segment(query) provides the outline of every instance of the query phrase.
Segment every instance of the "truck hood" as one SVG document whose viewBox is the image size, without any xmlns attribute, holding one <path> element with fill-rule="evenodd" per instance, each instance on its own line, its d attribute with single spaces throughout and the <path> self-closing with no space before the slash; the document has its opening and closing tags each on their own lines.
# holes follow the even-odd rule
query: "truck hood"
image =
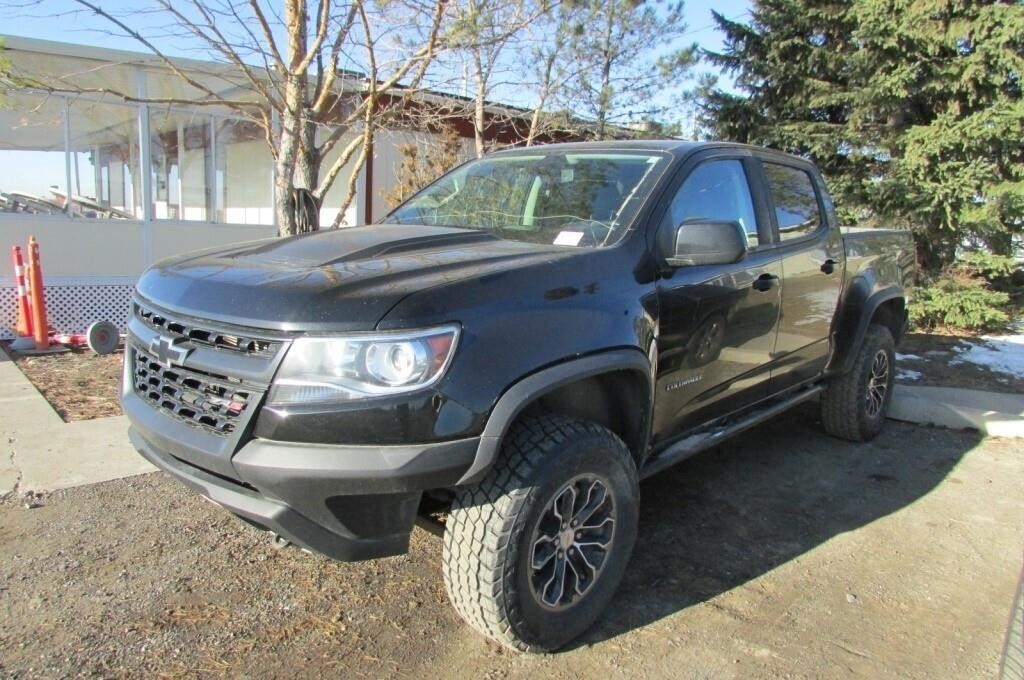
<svg viewBox="0 0 1024 680">
<path fill-rule="evenodd" d="M 406 295 L 419 290 L 512 268 L 579 254 L 580 250 L 503 240 L 487 232 L 456 228 L 409 225 L 369 225 L 284 238 L 269 239 L 185 255 L 159 262 L 144 273 L 137 284 L 139 295 L 167 309 L 196 317 L 252 327 L 281 330 L 369 330 Z"/>
</svg>

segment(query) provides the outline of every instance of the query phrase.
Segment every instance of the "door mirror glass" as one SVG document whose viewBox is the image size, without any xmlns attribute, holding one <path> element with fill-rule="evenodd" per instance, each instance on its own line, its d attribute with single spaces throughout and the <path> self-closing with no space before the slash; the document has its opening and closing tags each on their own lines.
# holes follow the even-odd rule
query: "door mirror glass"
<svg viewBox="0 0 1024 680">
<path fill-rule="evenodd" d="M 747 236 L 739 221 L 691 220 L 682 223 L 675 229 L 674 252 L 667 259 L 668 264 L 674 267 L 693 265 L 726 264 L 735 263 L 745 256 L 747 248 Z"/>
</svg>

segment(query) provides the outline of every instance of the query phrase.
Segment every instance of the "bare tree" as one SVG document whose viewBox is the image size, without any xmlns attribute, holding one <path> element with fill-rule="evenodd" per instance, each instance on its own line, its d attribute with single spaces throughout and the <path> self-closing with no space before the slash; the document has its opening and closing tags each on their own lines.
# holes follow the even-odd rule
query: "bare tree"
<svg viewBox="0 0 1024 680">
<path fill-rule="evenodd" d="M 674 2 L 658 10 L 654 3 L 640 0 L 580 0 L 566 8 L 571 39 L 568 44 L 568 59 L 576 65 L 566 95 L 574 111 L 594 121 L 594 134 L 598 140 L 607 137 L 609 125 L 645 122 L 666 112 L 664 91 L 678 85 L 686 72 L 696 61 L 696 45 L 679 45 L 677 41 L 686 35 L 682 1 Z M 673 48 L 659 52 L 658 47 L 667 45 Z M 662 94 L 662 103 L 656 103 L 658 94 Z"/>
<path fill-rule="evenodd" d="M 472 120 L 476 153 L 479 158 L 487 149 L 487 132 L 490 127 L 515 125 L 523 121 L 518 112 L 511 115 L 497 107 L 488 106 L 495 92 L 508 87 L 516 74 L 515 62 L 522 56 L 521 45 L 525 30 L 551 10 L 549 0 L 460 0 L 453 5 L 452 13 L 456 31 L 450 45 L 452 58 L 463 60 L 465 90 L 469 92 L 471 109 L 468 117 Z"/>
<path fill-rule="evenodd" d="M 405 97 L 415 91 L 442 45 L 456 40 L 457 23 L 449 21 L 449 0 L 317 0 L 313 8 L 306 0 L 283 0 L 282 12 L 263 0 L 155 0 L 146 17 L 158 16 L 167 24 L 158 29 L 137 27 L 131 15 L 105 8 L 98 0 L 72 0 L 113 34 L 131 37 L 195 94 L 186 97 L 148 96 L 107 84 L 85 87 L 72 74 L 18 74 L 18 84 L 57 93 L 110 95 L 128 102 L 226 108 L 258 125 L 274 162 L 276 215 L 281 235 L 319 228 L 319 205 L 344 168 L 352 162 L 348 190 L 333 224 L 337 227 L 356 194 L 356 174 L 372 149 L 374 131 L 382 122 L 381 98 L 394 91 Z M 216 61 L 218 67 L 197 72 L 197 63 L 168 56 L 165 46 L 174 41 L 186 41 Z M 366 73 L 360 76 L 341 72 L 341 63 L 357 63 Z M 331 152 L 335 158 L 327 168 L 322 165 Z"/>
<path fill-rule="evenodd" d="M 579 64 L 573 60 L 570 49 L 576 24 L 574 18 L 573 5 L 563 1 L 531 25 L 523 64 L 527 67 L 523 79 L 534 84 L 533 108 L 525 141 L 527 146 L 533 145 L 540 136 L 556 131 L 562 132 L 569 129 L 572 119 L 565 111 L 557 112 L 556 108 L 564 89 L 571 80 L 578 75 Z"/>
<path fill-rule="evenodd" d="M 383 197 L 390 207 L 395 207 L 413 195 L 420 189 L 439 177 L 465 159 L 466 150 L 463 145 L 461 137 L 453 129 L 447 128 L 440 137 L 432 135 L 428 138 L 401 145 L 398 150 L 402 156 L 402 162 L 398 172 L 398 183 Z"/>
</svg>

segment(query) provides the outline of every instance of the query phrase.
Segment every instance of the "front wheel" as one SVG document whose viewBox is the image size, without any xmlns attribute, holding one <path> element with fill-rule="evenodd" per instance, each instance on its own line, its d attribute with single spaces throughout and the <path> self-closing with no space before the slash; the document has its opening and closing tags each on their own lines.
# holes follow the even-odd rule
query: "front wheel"
<svg viewBox="0 0 1024 680">
<path fill-rule="evenodd" d="M 821 418 L 826 431 L 831 435 L 852 441 L 862 442 L 871 440 L 881 431 L 892 395 L 895 372 L 895 342 L 889 329 L 880 325 L 870 325 L 858 351 L 852 370 L 845 374 L 832 379 L 821 400 Z"/>
<path fill-rule="evenodd" d="M 514 425 L 492 470 L 484 480 L 457 493 L 444 535 L 443 568 L 445 585 L 454 607 L 471 626 L 502 644 L 523 651 L 549 651 L 561 647 L 588 629 L 606 607 L 622 578 L 636 539 L 639 495 L 636 470 L 627 447 L 613 433 L 597 425 L 556 416 L 525 419 Z"/>
</svg>

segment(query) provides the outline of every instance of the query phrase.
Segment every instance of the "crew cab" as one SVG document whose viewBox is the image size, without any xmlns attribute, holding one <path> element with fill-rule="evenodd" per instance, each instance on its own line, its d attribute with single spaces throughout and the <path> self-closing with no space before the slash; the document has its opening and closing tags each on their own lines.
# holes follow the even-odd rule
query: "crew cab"
<svg viewBox="0 0 1024 680">
<path fill-rule="evenodd" d="M 133 443 L 144 457 L 202 495 L 284 543 L 345 561 L 403 554 L 415 522 L 443 534 L 443 577 L 453 604 L 470 625 L 511 648 L 534 651 L 557 649 L 586 630 L 606 607 L 627 568 L 637 533 L 640 480 L 807 400 L 819 401 L 821 426 L 835 436 L 861 442 L 878 435 L 892 394 L 895 344 L 904 331 L 915 256 L 908 232 L 876 229 L 842 233 L 825 182 L 811 162 L 769 150 L 725 143 L 640 141 L 554 145 L 502 151 L 464 164 L 429 185 L 376 224 L 236 245 L 159 262 L 139 279 L 129 325 L 122 397 Z"/>
</svg>

